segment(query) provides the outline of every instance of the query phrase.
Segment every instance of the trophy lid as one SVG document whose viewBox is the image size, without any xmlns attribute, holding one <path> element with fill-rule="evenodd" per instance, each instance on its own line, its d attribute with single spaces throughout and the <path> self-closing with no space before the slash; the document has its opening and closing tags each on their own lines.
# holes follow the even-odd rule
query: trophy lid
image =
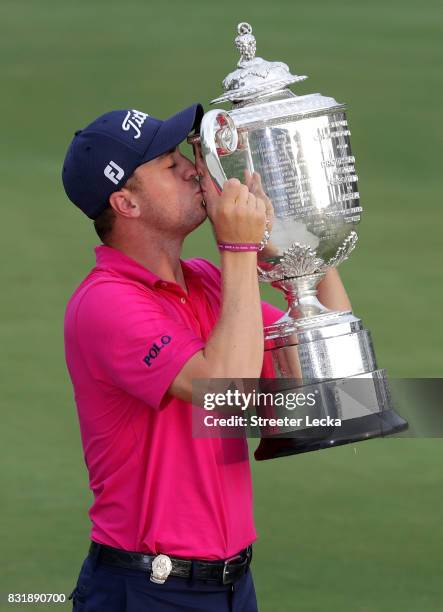
<svg viewBox="0 0 443 612">
<path fill-rule="evenodd" d="M 211 101 L 211 104 L 230 101 L 234 103 L 253 99 L 282 89 L 290 84 L 304 80 L 308 77 L 291 74 L 287 65 L 282 62 L 270 62 L 259 57 L 255 57 L 256 47 L 256 40 L 252 33 L 252 27 L 246 21 L 237 25 L 238 35 L 235 39 L 235 45 L 240 53 L 240 58 L 237 69 L 226 76 L 222 84 L 226 93 Z"/>
</svg>

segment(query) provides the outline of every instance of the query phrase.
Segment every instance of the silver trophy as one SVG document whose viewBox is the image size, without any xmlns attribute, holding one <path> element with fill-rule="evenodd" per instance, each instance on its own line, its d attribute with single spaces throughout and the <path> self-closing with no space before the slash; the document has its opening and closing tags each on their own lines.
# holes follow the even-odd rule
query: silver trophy
<svg viewBox="0 0 443 612">
<path fill-rule="evenodd" d="M 336 312 L 329 310 L 318 301 L 316 287 L 330 267 L 335 267 L 346 260 L 356 245 L 361 211 L 354 157 L 351 151 L 349 129 L 344 105 L 319 93 L 297 96 L 287 87 L 308 77 L 291 74 L 287 65 L 281 62 L 270 62 L 255 56 L 256 43 L 250 24 L 240 23 L 235 41 L 240 57 L 237 68 L 223 80 L 224 93 L 211 103 L 231 102 L 230 111 L 219 109 L 208 111 L 203 117 L 200 133 L 202 152 L 213 180 L 221 189 L 226 179 L 235 177 L 244 182 L 245 172 L 258 172 L 265 192 L 272 202 L 274 214 L 267 244 L 259 253 L 258 268 L 259 279 L 283 291 L 289 307 L 285 315 L 275 324 L 265 328 L 265 349 L 271 373 L 265 387 L 270 393 L 315 389 L 317 400 L 314 412 L 317 416 L 339 418 L 341 427 L 308 426 L 302 418 L 299 427 L 263 428 L 261 442 L 254 455 L 258 460 L 313 450 L 389 434 L 407 428 L 407 422 L 394 411 L 385 372 L 377 367 L 370 333 L 352 312 Z"/>
</svg>

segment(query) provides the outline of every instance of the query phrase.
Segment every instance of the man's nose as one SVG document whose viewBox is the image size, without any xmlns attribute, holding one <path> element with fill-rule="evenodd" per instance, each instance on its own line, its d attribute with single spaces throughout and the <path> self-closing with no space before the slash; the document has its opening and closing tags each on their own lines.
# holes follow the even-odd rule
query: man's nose
<svg viewBox="0 0 443 612">
<path fill-rule="evenodd" d="M 200 162 L 196 162 L 195 167 L 199 178 L 203 178 L 205 174 L 205 169 L 204 164 L 203 164 Z"/>
<path fill-rule="evenodd" d="M 206 172 L 206 168 L 205 163 L 200 155 L 195 157 L 195 167 L 199 177 L 204 177 Z"/>
<path fill-rule="evenodd" d="M 177 151 L 178 155 L 176 161 L 177 164 L 181 167 L 182 175 L 186 180 L 190 180 L 196 177 L 198 173 L 192 161 L 182 153 L 179 151 Z"/>
<path fill-rule="evenodd" d="M 184 176 L 186 180 L 188 180 L 199 179 L 200 175 L 200 174 L 197 168 L 190 160 L 186 158 L 186 162 Z"/>
<path fill-rule="evenodd" d="M 195 162 L 195 166 L 197 170 L 199 177 L 203 177 L 205 174 L 206 166 L 205 168 L 205 163 L 202 156 L 200 143 L 194 143 L 193 148 Z"/>
</svg>

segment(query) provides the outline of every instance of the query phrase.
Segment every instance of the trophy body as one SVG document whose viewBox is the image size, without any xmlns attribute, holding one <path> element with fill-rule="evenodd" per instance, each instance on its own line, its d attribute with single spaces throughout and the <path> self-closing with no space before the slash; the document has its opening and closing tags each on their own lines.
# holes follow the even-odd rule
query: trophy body
<svg viewBox="0 0 443 612">
<path fill-rule="evenodd" d="M 280 320 L 265 329 L 265 360 L 268 364 L 269 380 L 266 385 L 271 392 L 316 387 L 318 397 L 317 412 L 319 416 L 341 417 L 341 428 L 306 428 L 266 431 L 254 456 L 260 460 L 353 442 L 402 430 L 408 425 L 393 409 L 385 372 L 378 368 L 369 331 L 364 329 L 361 321 L 350 312 L 331 312 L 318 301 L 316 287 L 329 268 L 337 266 L 349 256 L 358 239 L 357 230 L 361 212 L 354 158 L 352 154 L 345 106 L 328 97 L 317 94 L 296 96 L 287 86 L 307 77 L 290 74 L 286 64 L 255 58 L 255 39 L 248 23 L 238 25 L 236 44 L 242 55 L 237 69 L 224 80 L 225 94 L 212 102 L 232 102 L 232 110 L 211 110 L 203 117 L 200 134 L 203 154 L 213 180 L 221 189 L 226 179 L 235 177 L 244 180 L 245 172 L 257 172 L 274 209 L 269 241 L 258 256 L 258 272 L 260 280 L 282 290 L 288 302 L 288 311 Z"/>
</svg>

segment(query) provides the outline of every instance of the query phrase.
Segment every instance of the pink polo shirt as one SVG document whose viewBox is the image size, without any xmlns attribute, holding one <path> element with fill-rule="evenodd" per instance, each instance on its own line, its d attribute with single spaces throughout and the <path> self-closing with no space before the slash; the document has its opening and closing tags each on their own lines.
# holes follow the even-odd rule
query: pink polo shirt
<svg viewBox="0 0 443 612">
<path fill-rule="evenodd" d="M 164 281 L 118 250 L 100 245 L 96 250 L 97 264 L 76 290 L 68 303 L 65 318 L 65 339 L 66 361 L 73 384 L 79 419 L 84 455 L 94 499 L 89 515 L 92 522 L 91 540 L 125 550 L 168 554 L 172 556 L 213 559 L 228 558 L 256 539 L 253 518 L 252 493 L 247 444 L 245 439 L 192 438 L 192 405 L 168 394 L 167 390 L 187 360 L 204 346 L 217 320 L 220 303 L 220 271 L 207 260 L 195 259 L 181 262 L 188 294 L 177 284 Z M 280 310 L 263 302 L 264 324 L 270 324 L 282 315 Z"/>
</svg>

